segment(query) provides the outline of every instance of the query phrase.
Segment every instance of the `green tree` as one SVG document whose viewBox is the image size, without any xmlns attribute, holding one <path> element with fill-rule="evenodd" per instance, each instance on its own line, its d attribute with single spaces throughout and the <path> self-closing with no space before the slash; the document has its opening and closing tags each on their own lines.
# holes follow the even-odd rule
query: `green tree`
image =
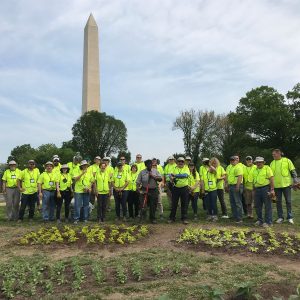
<svg viewBox="0 0 300 300">
<path fill-rule="evenodd" d="M 73 137 L 72 141 L 76 149 L 85 157 L 92 159 L 99 154 L 102 157 L 111 155 L 120 151 L 127 151 L 127 130 L 123 122 L 111 116 L 95 111 L 89 111 L 79 118 L 72 128 Z"/>
<path fill-rule="evenodd" d="M 28 160 L 32 159 L 36 159 L 36 150 L 29 144 L 22 144 L 24 145 L 17 146 L 11 150 L 11 153 L 9 157 L 8 158 L 7 162 L 11 160 L 15 160 L 18 164 L 18 166 L 22 169 L 27 166 Z"/>
</svg>

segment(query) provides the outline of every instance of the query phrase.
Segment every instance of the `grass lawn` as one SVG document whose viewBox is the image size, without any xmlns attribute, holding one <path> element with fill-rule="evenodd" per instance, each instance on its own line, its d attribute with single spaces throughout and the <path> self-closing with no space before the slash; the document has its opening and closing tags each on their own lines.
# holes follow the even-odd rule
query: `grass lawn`
<svg viewBox="0 0 300 300">
<path fill-rule="evenodd" d="M 174 224 L 166 224 L 169 212 L 168 201 L 164 198 L 164 220 L 159 220 L 157 225 L 149 225 L 150 235 L 130 244 L 109 244 L 105 245 L 91 244 L 84 244 L 18 245 L 21 237 L 32 230 L 37 230 L 44 226 L 38 213 L 33 224 L 26 221 L 20 224 L 5 221 L 5 207 L 0 205 L 0 299 L 12 298 L 18 299 L 188 299 L 255 299 L 253 294 L 259 294 L 264 299 L 270 299 L 274 296 L 286 298 L 290 295 L 296 293 L 296 287 L 300 282 L 300 262 L 292 256 L 269 254 L 261 255 L 240 250 L 233 253 L 206 248 L 194 248 L 179 244 L 175 241 L 187 226 L 180 223 L 180 215 L 176 216 L 179 221 Z M 202 200 L 199 200 L 200 216 L 198 221 L 193 221 L 193 215 L 190 207 L 189 212 L 190 223 L 187 228 L 201 228 L 237 229 L 242 230 L 249 228 L 258 232 L 265 232 L 262 228 L 257 229 L 253 224 L 254 220 L 245 219 L 243 226 L 237 226 L 229 220 L 220 219 L 215 223 L 205 221 L 205 213 L 202 209 Z M 274 233 L 286 232 L 293 234 L 300 234 L 300 193 L 293 193 L 293 209 L 295 225 L 283 224 L 273 226 Z M 107 216 L 106 225 L 114 224 L 115 216 L 112 202 L 112 210 Z M 125 226 L 132 226 L 135 222 L 127 222 Z M 239 297 L 235 296 L 238 290 L 243 294 Z M 84 225 L 80 224 L 71 228 L 80 228 Z M 274 219 L 276 219 L 276 209 L 274 208 Z M 56 226 L 56 223 L 52 223 L 46 226 Z M 95 210 L 91 217 L 95 220 Z M 88 224 L 93 225 L 95 221 Z"/>
</svg>

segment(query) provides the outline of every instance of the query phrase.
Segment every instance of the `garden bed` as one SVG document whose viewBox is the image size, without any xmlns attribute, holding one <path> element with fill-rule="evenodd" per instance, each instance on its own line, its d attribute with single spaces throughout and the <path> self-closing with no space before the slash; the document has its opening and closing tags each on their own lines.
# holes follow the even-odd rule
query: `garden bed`
<svg viewBox="0 0 300 300">
<path fill-rule="evenodd" d="M 191 248 L 204 251 L 215 250 L 221 252 L 230 254 L 234 253 L 243 254 L 269 255 L 284 256 L 291 258 L 298 259 L 300 258 L 300 233 L 297 235 L 290 234 L 286 232 L 276 233 L 271 229 L 267 229 L 266 231 L 258 231 L 247 229 L 226 229 L 222 230 L 216 229 L 190 228 L 186 228 L 176 241 L 181 245 L 187 245 Z"/>
</svg>

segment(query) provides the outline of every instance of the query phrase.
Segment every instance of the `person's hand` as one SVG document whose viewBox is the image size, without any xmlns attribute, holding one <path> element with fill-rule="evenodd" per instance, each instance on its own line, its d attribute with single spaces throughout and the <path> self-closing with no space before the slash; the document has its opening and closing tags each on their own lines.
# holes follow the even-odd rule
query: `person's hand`
<svg viewBox="0 0 300 300">
<path fill-rule="evenodd" d="M 57 194 L 57 198 L 61 198 L 62 197 L 60 191 L 58 191 Z"/>
<path fill-rule="evenodd" d="M 20 188 L 19 190 L 21 193 L 25 191 L 25 189 L 24 188 Z"/>
<path fill-rule="evenodd" d="M 227 184 L 225 187 L 225 192 L 228 193 L 229 193 L 229 188 Z"/>
<path fill-rule="evenodd" d="M 235 189 L 236 192 L 239 192 L 240 191 L 240 187 L 238 186 L 236 186 Z"/>
</svg>

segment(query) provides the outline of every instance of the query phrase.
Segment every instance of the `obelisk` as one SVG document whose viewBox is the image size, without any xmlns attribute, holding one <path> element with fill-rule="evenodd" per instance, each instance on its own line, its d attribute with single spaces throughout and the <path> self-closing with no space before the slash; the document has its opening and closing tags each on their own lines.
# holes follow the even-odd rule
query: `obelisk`
<svg viewBox="0 0 300 300">
<path fill-rule="evenodd" d="M 99 58 L 99 50 L 98 31 L 98 27 L 94 18 L 91 13 L 84 29 L 84 44 L 83 67 L 83 74 L 82 97 L 82 114 L 92 110 L 100 111 L 100 93 Z"/>
</svg>

